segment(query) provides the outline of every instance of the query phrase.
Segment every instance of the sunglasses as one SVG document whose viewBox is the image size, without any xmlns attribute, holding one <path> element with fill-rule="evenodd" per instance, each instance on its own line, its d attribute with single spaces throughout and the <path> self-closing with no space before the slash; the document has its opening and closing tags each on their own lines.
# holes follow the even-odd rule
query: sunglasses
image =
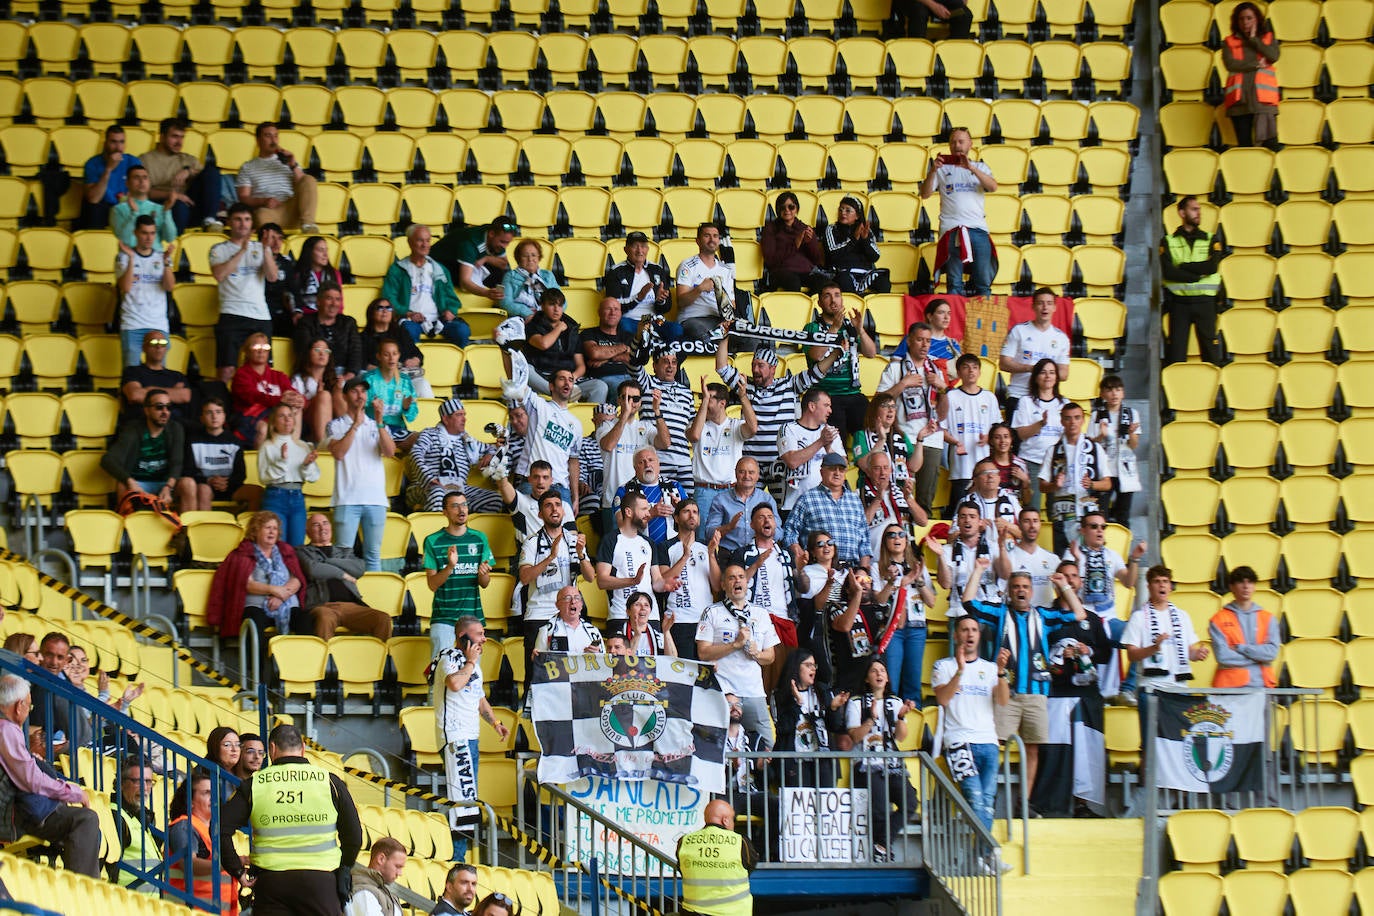
<svg viewBox="0 0 1374 916">
<path fill-rule="evenodd" d="M 799 209 L 797 204 L 792 203 L 788 202 L 781 205 L 781 210 L 795 210 Z"/>
<path fill-rule="evenodd" d="M 640 403 L 643 399 L 641 395 L 627 395 L 627 399 L 632 403 Z"/>
<path fill-rule="evenodd" d="M 1084 528 L 1092 530 L 1103 530 L 1106 528 L 1106 524 L 1088 524 L 1083 526 Z"/>
<path fill-rule="evenodd" d="M 884 536 L 890 539 L 904 539 L 908 536 L 903 531 L 888 531 Z"/>
<path fill-rule="evenodd" d="M 171 408 L 170 403 L 161 403 L 157 404 L 152 404 L 148 405 L 151 410 L 158 411 L 170 411 Z"/>
<path fill-rule="evenodd" d="M 833 540 L 822 540 L 816 542 L 815 546 L 817 549 L 822 548 L 833 547 L 834 545 Z"/>
<path fill-rule="evenodd" d="M 253 345 L 250 349 L 257 351 L 270 351 L 272 348 L 270 344 L 260 344 L 258 345 Z"/>
<path fill-rule="evenodd" d="M 492 893 L 491 898 L 495 901 L 504 905 L 510 908 L 514 911 L 515 905 L 515 901 L 511 898 L 502 893 Z"/>
<path fill-rule="evenodd" d="M 156 347 L 165 347 L 169 345 L 169 341 L 166 339 L 152 339 L 145 341 L 145 345 Z"/>
<path fill-rule="evenodd" d="M 382 305 L 376 306 L 376 311 L 390 311 L 394 310 L 394 306 L 387 304 L 389 305 Z"/>
</svg>

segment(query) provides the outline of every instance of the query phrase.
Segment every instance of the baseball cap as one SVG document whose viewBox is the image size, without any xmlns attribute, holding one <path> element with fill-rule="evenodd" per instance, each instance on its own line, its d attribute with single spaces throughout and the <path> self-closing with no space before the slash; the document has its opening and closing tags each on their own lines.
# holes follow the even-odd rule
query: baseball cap
<svg viewBox="0 0 1374 916">
<path fill-rule="evenodd" d="M 626 246 L 633 243 L 648 243 L 649 239 L 645 232 L 639 231 L 633 231 L 628 234 L 625 239 Z"/>
<path fill-rule="evenodd" d="M 360 386 L 370 391 L 370 384 L 364 379 L 356 376 L 348 380 L 343 387 L 344 394 Z"/>
<path fill-rule="evenodd" d="M 821 467 L 848 467 L 848 462 L 844 456 L 833 452 L 827 452 L 821 462 Z"/>
</svg>

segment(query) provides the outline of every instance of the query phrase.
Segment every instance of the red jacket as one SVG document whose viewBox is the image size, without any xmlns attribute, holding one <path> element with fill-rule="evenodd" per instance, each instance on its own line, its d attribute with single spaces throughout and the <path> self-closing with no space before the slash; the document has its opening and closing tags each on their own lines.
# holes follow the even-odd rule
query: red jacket
<svg viewBox="0 0 1374 916">
<path fill-rule="evenodd" d="M 207 620 L 212 625 L 218 625 L 221 637 L 237 637 L 243 620 L 248 581 L 256 564 L 254 542 L 245 540 L 229 554 L 215 571 L 206 608 Z M 290 574 L 302 584 L 301 595 L 302 599 L 307 581 L 293 548 L 288 544 L 279 541 L 277 547 Z"/>
<path fill-rule="evenodd" d="M 277 405 L 286 391 L 291 389 L 290 378 L 284 373 L 269 366 L 260 375 L 253 366 L 246 364 L 236 368 L 231 385 L 231 395 L 234 409 L 243 416 L 258 417 Z"/>
</svg>

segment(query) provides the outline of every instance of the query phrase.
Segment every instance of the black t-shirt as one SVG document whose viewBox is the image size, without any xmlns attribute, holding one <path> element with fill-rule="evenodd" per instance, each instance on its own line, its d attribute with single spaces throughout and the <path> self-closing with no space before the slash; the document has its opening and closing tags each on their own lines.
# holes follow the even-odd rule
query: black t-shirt
<svg viewBox="0 0 1374 916">
<path fill-rule="evenodd" d="M 217 435 L 201 432 L 189 435 L 187 445 L 190 460 L 185 464 L 198 483 L 205 483 L 209 477 L 228 477 L 226 498 L 245 482 L 246 474 L 245 459 L 241 441 L 232 433 L 226 430 Z"/>
<path fill-rule="evenodd" d="M 169 391 L 177 385 L 188 385 L 186 376 L 179 372 L 166 368 L 154 370 L 143 364 L 125 367 L 121 377 L 121 386 L 132 381 L 142 386 L 145 391 L 152 388 L 159 388 Z M 129 404 L 125 402 L 124 415 L 126 419 L 137 419 L 143 416 L 141 405 Z M 172 403 L 171 418 L 186 423 L 189 418 L 185 414 L 184 405 Z"/>
<path fill-rule="evenodd" d="M 562 319 L 566 327 L 549 348 L 541 350 L 528 343 L 531 337 L 546 334 L 552 329 L 553 323 L 541 312 L 532 318 L 526 328 L 526 353 L 529 364 L 536 371 L 547 379 L 560 369 L 575 371 L 575 355 L 580 352 L 580 324 L 565 315 Z"/>
<path fill-rule="evenodd" d="M 622 344 L 631 348 L 632 353 L 634 346 L 634 335 L 622 331 L 617 328 L 613 333 L 607 333 L 598 326 L 581 330 L 579 346 L 589 343 L 596 345 L 611 345 Z M 592 369 L 589 362 L 587 374 L 594 378 L 603 378 L 612 376 L 633 375 L 634 371 L 628 362 L 615 360 L 606 362 Z M 611 392 L 612 397 L 616 394 Z"/>
</svg>

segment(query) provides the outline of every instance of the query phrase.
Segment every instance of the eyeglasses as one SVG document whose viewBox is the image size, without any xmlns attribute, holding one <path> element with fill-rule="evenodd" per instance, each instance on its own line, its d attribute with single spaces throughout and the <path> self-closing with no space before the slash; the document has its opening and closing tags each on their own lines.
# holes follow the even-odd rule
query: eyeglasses
<svg viewBox="0 0 1374 916">
<path fill-rule="evenodd" d="M 240 749 L 242 745 L 238 742 L 226 742 L 221 743 L 221 748 L 226 749 Z"/>
<path fill-rule="evenodd" d="M 246 757 L 261 757 L 265 756 L 265 750 L 258 748 L 243 748 L 241 754 Z"/>
<path fill-rule="evenodd" d="M 786 202 L 781 205 L 781 209 L 785 211 L 788 210 L 797 210 L 799 209 L 797 204 L 789 202 Z"/>
</svg>

